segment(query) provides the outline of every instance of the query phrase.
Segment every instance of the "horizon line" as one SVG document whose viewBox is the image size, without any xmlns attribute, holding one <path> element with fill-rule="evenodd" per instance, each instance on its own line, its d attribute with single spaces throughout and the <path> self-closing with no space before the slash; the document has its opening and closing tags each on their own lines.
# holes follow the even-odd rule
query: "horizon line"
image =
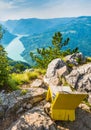
<svg viewBox="0 0 91 130">
<path fill-rule="evenodd" d="M 0 20 L 2 22 L 8 21 L 11 20 L 17 20 L 30 19 L 36 19 L 45 20 L 52 19 L 56 19 L 69 18 L 73 18 L 86 17 L 91 17 L 91 15 L 80 15 L 78 16 L 70 16 L 58 17 L 49 18 L 45 18 L 33 17 L 21 18 L 12 19 Z"/>
</svg>

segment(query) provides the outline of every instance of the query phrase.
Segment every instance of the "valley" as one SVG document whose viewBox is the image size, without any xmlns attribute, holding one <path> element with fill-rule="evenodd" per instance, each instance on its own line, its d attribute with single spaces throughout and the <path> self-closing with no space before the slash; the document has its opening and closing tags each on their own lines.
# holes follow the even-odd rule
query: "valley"
<svg viewBox="0 0 91 130">
<path fill-rule="evenodd" d="M 45 19 L 40 19 L 34 18 L 15 20 L 10 20 L 3 22 L 3 26 L 15 37 L 11 37 L 11 41 L 6 44 L 5 44 L 5 40 L 7 43 L 7 39 L 6 36 L 4 36 L 2 44 L 5 45 L 7 51 L 10 58 L 14 59 L 15 60 L 20 60 L 28 62 L 29 64 L 33 64 L 33 63 L 30 56 L 30 52 L 35 52 L 36 54 L 36 49 L 39 48 L 51 46 L 52 37 L 54 34 L 54 33 L 59 31 L 60 32 L 63 34 L 64 39 L 68 37 L 70 38 L 70 40 L 68 46 L 67 45 L 66 49 L 69 48 L 74 49 L 72 48 L 78 47 L 81 52 L 86 56 L 91 56 L 91 35 L 90 37 L 91 31 L 91 17 L 89 16 L 81 16 L 81 17 L 63 18 Z M 14 39 L 16 36 L 16 34 L 21 35 L 23 36 L 21 37 Z M 63 49 L 65 49 L 64 47 Z"/>
</svg>

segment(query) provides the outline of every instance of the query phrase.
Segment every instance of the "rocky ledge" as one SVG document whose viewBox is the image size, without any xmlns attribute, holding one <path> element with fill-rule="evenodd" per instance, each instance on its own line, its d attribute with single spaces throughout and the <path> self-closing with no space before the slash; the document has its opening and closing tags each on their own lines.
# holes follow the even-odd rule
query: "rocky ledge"
<svg viewBox="0 0 91 130">
<path fill-rule="evenodd" d="M 75 68 L 73 68 L 69 72 L 69 68 L 67 67 L 67 63 L 58 58 L 58 59 L 53 60 L 48 66 L 48 68 L 45 76 L 44 77 L 44 81 L 38 79 L 33 82 L 30 86 L 30 88 L 28 88 L 26 93 L 23 91 L 19 90 L 6 94 L 4 91 L 0 92 L 0 130 L 91 130 L 91 77 L 91 63 L 82 65 L 76 64 Z M 47 90 L 47 88 L 44 82 L 45 82 L 49 85 L 58 85 L 63 86 L 62 82 L 60 82 L 60 78 L 65 78 L 65 82 L 73 87 L 73 89 L 78 90 L 76 91 L 84 92 L 88 93 L 88 102 L 84 102 L 80 104 L 78 108 L 76 110 L 76 120 L 72 122 L 68 121 L 53 121 L 50 117 L 49 113 L 50 109 L 50 104 L 45 101 L 46 94 Z M 77 59 L 79 55 L 77 54 L 78 55 L 73 55 L 66 61 L 72 63 L 77 62 L 76 58 Z M 85 63 L 85 58 L 81 55 L 80 54 L 81 63 Z M 77 58 L 74 57 L 76 56 Z"/>
<path fill-rule="evenodd" d="M 2 129 L 3 130 L 5 129 L 3 128 L 8 126 L 6 125 L 10 126 L 9 125 L 12 121 L 12 120 L 16 119 L 16 117 L 20 115 L 29 109 L 30 109 L 37 103 L 38 103 L 44 99 L 45 99 L 46 94 L 46 90 L 42 88 L 31 88 L 27 91 L 26 95 L 23 91 L 19 90 L 9 93 L 8 94 L 4 93 L 4 92 L 3 90 L 0 94 L 0 126 L 1 126 L 0 130 Z"/>
</svg>

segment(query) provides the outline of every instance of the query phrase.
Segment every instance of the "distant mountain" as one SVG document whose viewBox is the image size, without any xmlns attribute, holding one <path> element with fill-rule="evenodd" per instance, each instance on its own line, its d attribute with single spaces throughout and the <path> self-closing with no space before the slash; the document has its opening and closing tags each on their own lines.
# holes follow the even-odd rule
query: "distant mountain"
<svg viewBox="0 0 91 130">
<path fill-rule="evenodd" d="M 36 48 L 46 47 L 53 44 L 51 44 L 52 36 L 53 36 L 55 32 L 59 31 L 62 32 L 64 39 L 68 37 L 70 38 L 70 41 L 68 46 L 66 47 L 68 48 L 72 48 L 79 47 L 80 51 L 81 51 L 85 54 L 83 55 L 91 56 L 91 16 L 81 16 L 83 17 L 71 18 L 63 18 L 45 19 L 38 19 L 32 18 L 28 19 L 12 20 L 7 21 L 2 24 L 6 27 L 7 27 L 10 32 L 14 34 L 20 34 L 25 35 L 27 34 L 29 36 L 23 37 L 20 39 L 22 42 L 25 48 L 25 49 L 22 54 L 22 55 L 26 61 L 27 60 L 30 64 L 31 62 L 31 60 L 29 55 L 30 51 L 36 52 Z"/>
<path fill-rule="evenodd" d="M 13 29 L 16 27 L 18 20 L 9 20 L 1 23 L 9 30 L 9 31 L 13 33 Z"/>
<path fill-rule="evenodd" d="M 74 18 L 62 18 L 48 19 L 40 19 L 34 18 L 31 18 L 27 19 L 13 20 L 9 20 L 3 23 L 5 27 L 13 33 L 16 34 L 23 34 L 21 35 L 28 34 L 28 35 L 31 34 L 29 35 L 35 34 L 39 34 L 49 30 L 49 29 L 53 29 L 54 28 L 61 23 L 62 25 L 65 24 L 73 19 Z"/>
<path fill-rule="evenodd" d="M 6 30 L 1 42 L 4 47 L 6 47 L 16 36 L 12 34 L 8 31 Z"/>
<path fill-rule="evenodd" d="M 1 24 L 4 31 L 4 34 L 2 40 L 1 38 L 1 43 L 5 48 L 16 36 L 15 35 L 11 33 L 0 23 L 0 26 Z M 2 23 L 3 23 L 3 22 L 2 21 Z"/>
<path fill-rule="evenodd" d="M 29 54 L 30 51 L 36 51 L 36 48 L 46 47 L 53 44 L 51 44 L 52 39 L 52 35 L 53 36 L 55 32 L 59 31 L 62 32 L 64 39 L 68 37 L 70 38 L 70 41 L 67 47 L 65 48 L 72 48 L 79 47 L 80 51 L 84 53 L 83 54 L 87 56 L 91 56 L 91 17 L 77 17 L 79 18 L 64 19 L 64 22 L 63 23 L 61 22 L 54 27 L 49 29 L 45 32 L 38 34 L 34 34 L 34 35 L 21 38 L 21 40 L 23 44 L 26 49 L 25 50 L 22 54 L 22 55 L 28 62 L 32 62 L 31 61 Z"/>
</svg>

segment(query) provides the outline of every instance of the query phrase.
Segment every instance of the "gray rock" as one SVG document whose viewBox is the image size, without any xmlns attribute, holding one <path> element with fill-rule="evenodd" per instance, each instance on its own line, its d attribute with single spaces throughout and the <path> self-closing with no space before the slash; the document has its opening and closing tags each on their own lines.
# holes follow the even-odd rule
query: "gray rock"
<svg viewBox="0 0 91 130">
<path fill-rule="evenodd" d="M 18 114 L 24 111 L 22 107 L 17 110 L 19 111 L 16 111 L 16 114 Z"/>
<path fill-rule="evenodd" d="M 31 85 L 31 87 L 43 87 L 44 85 L 43 80 L 39 79 L 36 79 L 36 81 L 35 79 Z"/>
<path fill-rule="evenodd" d="M 17 121 L 12 123 L 7 130 L 91 130 L 91 114 L 88 112 L 79 108 L 77 109 L 76 110 L 76 117 L 75 121 L 71 122 L 72 121 L 55 121 L 57 122 L 52 121 L 50 117 L 45 113 L 43 109 L 44 109 L 42 102 L 40 103 L 42 104 L 40 104 L 35 107 L 34 107 L 30 110 L 29 110 L 20 117 Z M 45 106 L 45 108 L 49 108 L 50 106 L 51 105 L 47 103 Z M 85 104 L 81 104 L 82 109 L 83 108 L 86 107 L 87 109 L 87 107 L 83 105 Z"/>
<path fill-rule="evenodd" d="M 32 108 L 32 105 L 31 104 L 27 104 L 26 107 L 28 109 Z"/>
<path fill-rule="evenodd" d="M 19 130 L 17 129 L 21 130 L 23 129 L 26 130 L 56 130 L 55 124 L 53 122 L 50 118 L 50 117 L 45 114 L 43 108 L 44 107 L 40 105 L 40 106 L 35 107 L 27 112 L 22 116 L 21 115 L 20 119 L 16 120 L 18 121 L 14 123 L 7 129 L 10 130 Z"/>
<path fill-rule="evenodd" d="M 55 59 L 51 62 L 49 63 L 48 68 L 46 74 L 44 78 L 44 82 L 45 82 L 49 85 L 59 85 L 60 84 L 59 77 L 63 75 L 66 75 L 68 72 L 66 65 L 64 62 L 64 60 L 63 62 L 60 58 L 56 58 L 58 59 Z"/>
<path fill-rule="evenodd" d="M 89 99 L 88 100 L 91 104 L 91 95 L 90 97 L 91 93 L 91 62 L 90 64 L 86 64 L 77 68 L 77 69 L 72 70 L 72 72 L 70 74 L 65 77 L 68 83 L 74 88 L 78 91 L 83 92 L 87 92 L 89 95 Z"/>
<path fill-rule="evenodd" d="M 86 61 L 86 59 L 84 55 L 80 52 L 81 53 L 75 53 L 71 55 L 66 56 L 65 58 L 67 63 L 69 63 L 77 66 L 78 64 L 79 66 L 79 61 L 81 63 L 85 63 Z"/>
<path fill-rule="evenodd" d="M 58 58 L 56 59 L 55 59 L 51 62 L 49 63 L 46 75 L 48 76 L 46 77 L 52 77 L 56 74 L 56 70 L 61 68 L 61 67 L 65 66 L 65 63 L 63 62 L 64 61 L 59 58 Z"/>
<path fill-rule="evenodd" d="M 0 106 L 0 119 L 2 119 L 4 117 L 5 113 L 5 112 L 2 106 Z"/>
<path fill-rule="evenodd" d="M 28 105 L 26 108 L 28 109 L 32 107 L 28 104 L 32 104 L 32 105 L 38 102 L 39 102 L 45 98 L 46 94 L 46 90 L 42 88 L 30 88 L 30 90 L 24 95 L 22 95 L 22 91 L 18 90 L 20 91 L 15 91 L 7 94 L 3 93 L 0 93 L 0 103 L 1 101 L 0 107 L 1 105 L 0 110 L 0 117 L 1 119 L 2 115 L 4 115 L 7 117 L 8 115 L 9 117 L 12 112 L 16 113 L 21 110 L 20 109 L 20 108 L 24 108 L 24 103 L 27 103 Z"/>
</svg>

